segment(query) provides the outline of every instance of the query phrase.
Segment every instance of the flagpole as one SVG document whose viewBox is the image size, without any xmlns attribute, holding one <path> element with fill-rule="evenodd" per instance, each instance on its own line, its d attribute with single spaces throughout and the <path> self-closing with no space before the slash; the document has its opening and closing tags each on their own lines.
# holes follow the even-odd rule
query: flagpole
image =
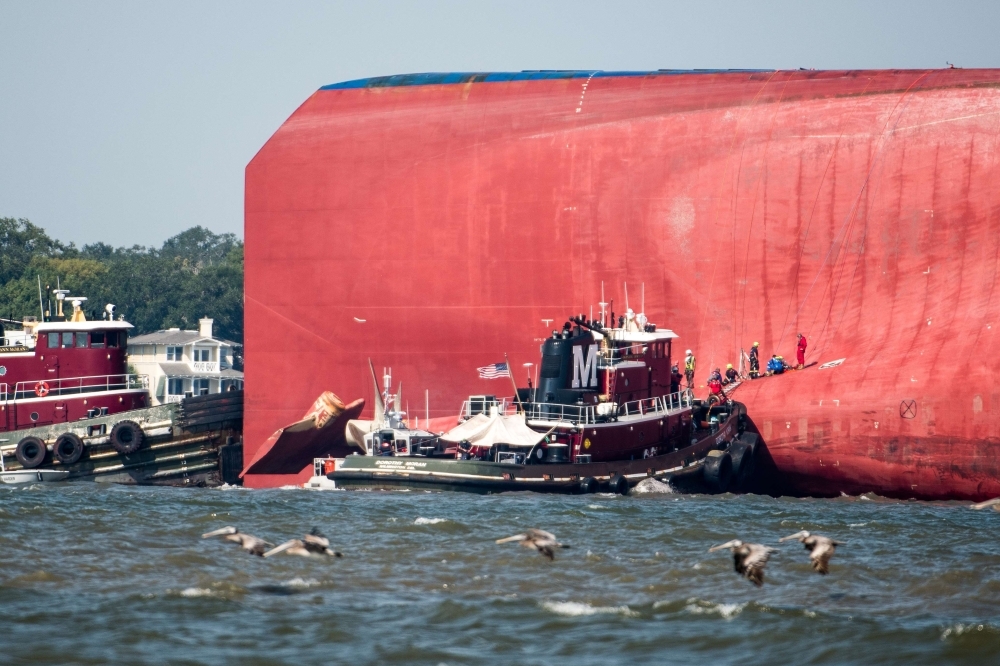
<svg viewBox="0 0 1000 666">
<path fill-rule="evenodd" d="M 522 412 L 524 412 L 524 407 L 520 400 L 517 389 L 513 374 L 510 369 L 510 364 L 507 358 L 507 354 L 505 352 L 505 363 L 507 367 L 507 372 L 512 384 L 514 391 L 514 397 Z"/>
</svg>

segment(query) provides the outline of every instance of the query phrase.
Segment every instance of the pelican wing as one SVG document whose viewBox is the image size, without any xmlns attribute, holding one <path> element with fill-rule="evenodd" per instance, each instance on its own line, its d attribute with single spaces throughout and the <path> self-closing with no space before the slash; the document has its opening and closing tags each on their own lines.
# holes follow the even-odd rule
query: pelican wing
<svg viewBox="0 0 1000 666">
<path fill-rule="evenodd" d="M 283 543 L 272 549 L 262 554 L 265 558 L 282 552 L 296 546 L 302 546 L 302 542 L 296 538 Z"/>
<path fill-rule="evenodd" d="M 818 537 L 814 546 L 810 554 L 813 568 L 819 573 L 824 575 L 828 573 L 829 569 L 829 562 L 835 551 L 835 545 L 831 539 L 824 537 Z"/>
<path fill-rule="evenodd" d="M 321 535 L 311 533 L 303 536 L 303 541 L 307 549 L 313 550 L 311 547 L 316 547 L 322 550 L 329 547 L 329 540 Z"/>
<path fill-rule="evenodd" d="M 554 534 L 540 529 L 531 528 L 531 529 L 526 530 L 526 535 L 535 540 L 549 540 L 556 543 L 556 538 Z"/>
<path fill-rule="evenodd" d="M 747 552 L 741 563 L 744 575 L 757 586 L 763 585 L 765 567 L 773 550 L 759 544 L 748 544 Z"/>
<path fill-rule="evenodd" d="M 496 540 L 495 543 L 499 544 L 516 541 L 523 541 L 529 538 L 527 534 L 523 533 Z"/>
<path fill-rule="evenodd" d="M 1000 496 L 986 501 L 971 505 L 970 509 L 979 510 L 992 506 L 995 508 L 1000 505 Z"/>
<path fill-rule="evenodd" d="M 237 533 L 237 528 L 233 526 L 228 526 L 203 534 L 202 537 L 203 539 L 217 536 L 232 535 Z"/>
</svg>

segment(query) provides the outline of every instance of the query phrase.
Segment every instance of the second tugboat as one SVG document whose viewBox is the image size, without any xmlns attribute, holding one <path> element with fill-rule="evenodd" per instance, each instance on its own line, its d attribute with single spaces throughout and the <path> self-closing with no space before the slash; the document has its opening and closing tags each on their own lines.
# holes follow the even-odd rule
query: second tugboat
<svg viewBox="0 0 1000 666">
<path fill-rule="evenodd" d="M 539 385 L 516 389 L 513 397 L 474 396 L 463 403 L 457 427 L 441 435 L 408 429 L 397 398 L 395 412 L 384 408 L 391 394 L 387 383 L 384 396 L 376 393 L 376 418 L 373 422 L 351 421 L 347 428 L 347 437 L 360 451 L 341 460 L 317 460 L 318 476 L 333 480 L 337 488 L 433 488 L 487 493 L 524 490 L 540 492 L 583 493 L 606 491 L 624 494 L 645 478 L 655 478 L 689 490 L 720 492 L 745 489 L 753 475 L 757 435 L 744 432 L 745 409 L 731 399 L 711 406 L 695 399 L 691 391 L 671 384 L 673 331 L 661 329 L 629 310 L 616 327 L 574 316 L 542 344 Z"/>
</svg>

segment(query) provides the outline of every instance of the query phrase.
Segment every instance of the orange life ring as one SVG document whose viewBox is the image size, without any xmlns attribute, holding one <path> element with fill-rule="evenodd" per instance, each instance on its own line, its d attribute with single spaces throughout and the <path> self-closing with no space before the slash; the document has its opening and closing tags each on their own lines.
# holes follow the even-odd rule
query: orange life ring
<svg viewBox="0 0 1000 666">
<path fill-rule="evenodd" d="M 40 381 L 35 385 L 34 390 L 35 394 L 39 397 L 45 397 L 50 391 L 49 385 L 44 381 Z"/>
</svg>

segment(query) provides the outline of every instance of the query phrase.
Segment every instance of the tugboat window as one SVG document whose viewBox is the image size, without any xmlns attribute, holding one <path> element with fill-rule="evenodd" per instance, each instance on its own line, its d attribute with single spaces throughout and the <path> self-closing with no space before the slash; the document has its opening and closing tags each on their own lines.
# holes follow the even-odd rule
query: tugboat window
<svg viewBox="0 0 1000 666">
<path fill-rule="evenodd" d="M 62 332 L 62 348 L 72 348 L 74 341 L 74 334 L 71 332 Z"/>
<path fill-rule="evenodd" d="M 60 334 L 56 332 L 49 332 L 48 335 L 48 348 L 53 349 L 59 347 L 59 340 Z"/>
<path fill-rule="evenodd" d="M 91 348 L 105 348 L 105 332 L 95 332 L 90 334 L 90 344 Z"/>
<path fill-rule="evenodd" d="M 83 348 L 87 347 L 87 333 L 81 333 L 76 333 L 76 347 Z"/>
</svg>

